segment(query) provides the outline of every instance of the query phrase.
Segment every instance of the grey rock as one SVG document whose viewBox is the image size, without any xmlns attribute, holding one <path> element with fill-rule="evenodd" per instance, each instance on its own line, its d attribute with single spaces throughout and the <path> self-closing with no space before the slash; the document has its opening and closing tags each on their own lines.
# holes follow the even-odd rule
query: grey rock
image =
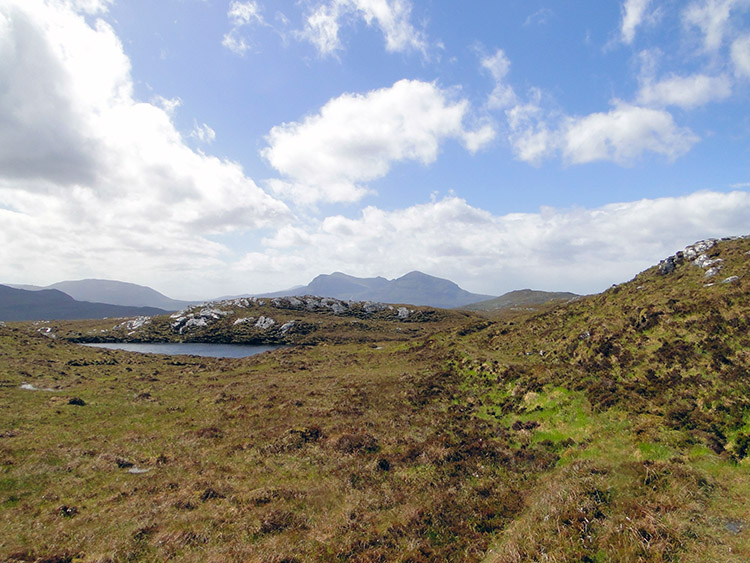
<svg viewBox="0 0 750 563">
<path fill-rule="evenodd" d="M 261 316 L 257 321 L 254 326 L 263 330 L 267 330 L 276 324 L 275 320 L 269 317 Z"/>
<path fill-rule="evenodd" d="M 716 239 L 709 239 L 705 240 L 699 241 L 685 248 L 684 252 L 685 256 L 688 260 L 692 260 L 701 254 L 704 253 L 711 248 L 717 243 Z"/>
<path fill-rule="evenodd" d="M 723 260 L 718 258 L 712 259 L 705 254 L 701 254 L 693 263 L 697 266 L 705 269 L 713 266 L 722 262 Z"/>
<path fill-rule="evenodd" d="M 363 309 L 367 314 L 371 314 L 385 310 L 389 307 L 383 303 L 368 301 L 364 303 Z"/>
<path fill-rule="evenodd" d="M 672 273 L 676 268 L 676 261 L 674 256 L 672 256 L 660 262 L 659 267 L 659 274 L 666 275 Z"/>
</svg>

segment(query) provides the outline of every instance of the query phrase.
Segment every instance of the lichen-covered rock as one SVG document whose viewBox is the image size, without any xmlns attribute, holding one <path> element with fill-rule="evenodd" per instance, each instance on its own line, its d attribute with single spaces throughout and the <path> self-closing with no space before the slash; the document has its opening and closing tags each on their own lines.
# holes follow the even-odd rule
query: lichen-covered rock
<svg viewBox="0 0 750 563">
<path fill-rule="evenodd" d="M 676 262 L 675 257 L 672 256 L 660 262 L 659 267 L 659 274 L 666 275 L 672 272 L 676 269 Z"/>
<path fill-rule="evenodd" d="M 185 323 L 180 329 L 180 335 L 185 330 L 193 328 L 202 328 L 208 326 L 208 321 L 203 317 L 192 318 L 188 319 Z"/>
<path fill-rule="evenodd" d="M 175 320 L 171 324 L 171 328 L 181 334 L 188 330 L 196 328 L 202 328 L 222 318 L 233 314 L 234 310 L 229 310 L 221 309 L 210 304 L 195 306 L 173 314 L 169 317 Z M 224 303 L 229 305 L 229 302 Z"/>
<path fill-rule="evenodd" d="M 143 316 L 123 322 L 113 328 L 117 329 L 122 329 L 132 331 L 136 330 L 151 323 L 151 317 Z"/>
<path fill-rule="evenodd" d="M 705 269 L 713 266 L 722 262 L 723 260 L 718 258 L 714 259 L 710 258 L 705 254 L 701 254 L 693 263 L 697 266 Z"/>
<path fill-rule="evenodd" d="M 685 256 L 688 260 L 693 260 L 710 249 L 716 244 L 717 240 L 715 239 L 708 239 L 706 240 L 699 241 L 685 248 L 684 252 Z"/>
<path fill-rule="evenodd" d="M 388 307 L 382 303 L 370 301 L 364 302 L 363 309 L 366 314 L 371 314 L 385 310 Z"/>
<path fill-rule="evenodd" d="M 270 328 L 276 324 L 276 321 L 270 317 L 260 316 L 254 326 L 262 330 L 266 330 Z"/>
</svg>

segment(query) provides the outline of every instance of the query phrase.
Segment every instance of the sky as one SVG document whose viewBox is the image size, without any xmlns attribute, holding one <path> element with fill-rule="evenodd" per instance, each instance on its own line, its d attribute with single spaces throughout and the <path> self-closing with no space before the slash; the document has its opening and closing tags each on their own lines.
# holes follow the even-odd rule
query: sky
<svg viewBox="0 0 750 563">
<path fill-rule="evenodd" d="M 593 293 L 622 282 L 699 239 L 750 234 L 750 0 L 475 0 L 159 0 L 0 0 L 0 283 L 46 285 L 70 279 L 103 278 L 148 285 L 174 298 L 195 299 L 278 290 L 307 283 L 318 274 L 341 271 L 354 276 L 395 278 L 414 270 L 450 279 L 471 292 L 495 295 L 522 288 Z"/>
</svg>

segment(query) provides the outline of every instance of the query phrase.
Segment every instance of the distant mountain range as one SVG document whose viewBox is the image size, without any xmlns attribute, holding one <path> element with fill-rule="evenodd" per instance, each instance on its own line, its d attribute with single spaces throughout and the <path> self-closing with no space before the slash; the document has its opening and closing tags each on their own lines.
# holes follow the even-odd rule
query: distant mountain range
<svg viewBox="0 0 750 563">
<path fill-rule="evenodd" d="M 200 302 L 174 300 L 146 286 L 111 280 L 86 279 L 56 283 L 46 287 L 26 285 L 0 286 L 5 288 L 0 294 L 0 320 L 26 320 L 96 318 L 115 316 L 151 315 L 181 310 Z M 499 297 L 468 292 L 449 280 L 427 275 L 417 270 L 391 281 L 383 277 L 359 278 L 339 272 L 317 276 L 307 285 L 271 293 L 252 295 L 259 297 L 275 297 L 308 295 L 354 301 L 371 301 L 387 303 L 487 311 L 541 304 L 550 301 L 565 301 L 575 298 L 575 294 L 524 290 L 514 291 Z"/>
<path fill-rule="evenodd" d="M 69 295 L 58 290 L 46 289 L 32 291 L 0 285 L 0 320 L 6 321 L 64 320 L 93 318 L 116 317 L 151 316 L 167 313 L 162 309 L 151 307 L 131 307 L 108 304 L 77 301 Z"/>
<path fill-rule="evenodd" d="M 28 285 L 9 285 L 9 287 L 33 291 L 48 290 L 58 290 L 79 301 L 134 307 L 149 307 L 172 311 L 181 310 L 198 302 L 174 300 L 151 288 L 131 283 L 110 280 L 94 279 L 86 279 L 73 281 L 63 281 L 44 287 Z"/>
<path fill-rule="evenodd" d="M 331 297 L 344 300 L 363 301 L 372 301 L 444 308 L 454 308 L 489 299 L 493 296 L 470 293 L 462 289 L 455 282 L 414 271 L 391 281 L 382 277 L 368 278 L 359 278 L 339 272 L 327 275 L 319 275 L 308 285 L 284 291 L 261 295 L 270 297 L 313 295 L 323 297 Z"/>
</svg>

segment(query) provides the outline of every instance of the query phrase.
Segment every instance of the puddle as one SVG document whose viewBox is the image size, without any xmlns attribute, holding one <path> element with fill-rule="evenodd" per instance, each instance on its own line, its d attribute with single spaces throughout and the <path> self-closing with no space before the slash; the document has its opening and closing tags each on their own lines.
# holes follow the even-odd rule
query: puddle
<svg viewBox="0 0 750 563">
<path fill-rule="evenodd" d="M 726 529 L 728 531 L 735 534 L 739 534 L 741 532 L 745 529 L 745 522 L 738 520 L 730 519 L 724 521 L 724 526 Z"/>
<path fill-rule="evenodd" d="M 20 384 L 20 389 L 28 390 L 33 391 L 37 391 L 56 392 L 56 390 L 55 389 L 47 388 L 38 388 L 36 387 L 32 384 L 25 383 L 21 385 Z"/>
</svg>

